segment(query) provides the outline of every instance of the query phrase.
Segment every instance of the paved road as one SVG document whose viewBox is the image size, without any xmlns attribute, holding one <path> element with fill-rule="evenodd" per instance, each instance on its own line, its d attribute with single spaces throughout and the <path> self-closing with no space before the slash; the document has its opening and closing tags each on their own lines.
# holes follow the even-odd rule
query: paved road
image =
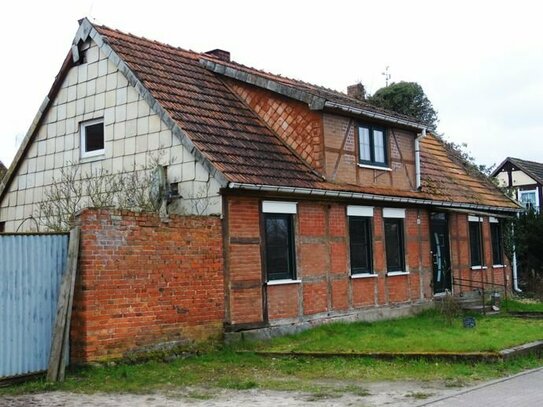
<svg viewBox="0 0 543 407">
<path fill-rule="evenodd" d="M 543 406 L 543 368 L 538 368 L 521 374 L 487 383 L 446 397 L 424 403 L 418 405 L 431 407 L 446 406 L 479 407 L 497 407 L 501 406 L 514 407 L 518 407 Z"/>
</svg>

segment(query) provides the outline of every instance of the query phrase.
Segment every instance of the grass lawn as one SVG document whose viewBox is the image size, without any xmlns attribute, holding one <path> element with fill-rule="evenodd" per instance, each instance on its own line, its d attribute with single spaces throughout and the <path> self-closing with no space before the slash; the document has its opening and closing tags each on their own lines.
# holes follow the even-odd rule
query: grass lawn
<svg viewBox="0 0 543 407">
<path fill-rule="evenodd" d="M 501 306 L 502 310 L 506 310 L 510 312 L 543 312 L 543 302 L 535 300 L 526 300 L 528 299 L 514 300 L 510 299 L 503 301 Z"/>
<path fill-rule="evenodd" d="M 120 365 L 104 367 L 90 367 L 69 371 L 65 383 L 49 384 L 42 379 L 0 389 L 0 398 L 4 395 L 58 390 L 87 393 L 99 392 L 144 393 L 173 390 L 186 386 L 194 386 L 206 389 L 205 394 L 212 395 L 213 388 L 223 388 L 244 390 L 254 388 L 305 391 L 313 393 L 345 391 L 355 393 L 364 391 L 364 381 L 412 380 L 429 381 L 436 380 L 443 381 L 446 386 L 457 387 L 480 380 L 485 380 L 519 372 L 526 369 L 541 366 L 541 361 L 532 357 L 526 357 L 503 363 L 466 363 L 432 362 L 420 360 L 406 360 L 384 361 L 367 358 L 350 359 L 346 358 L 319 359 L 302 357 L 282 357 L 278 358 L 260 357 L 254 354 L 237 354 L 227 350 L 223 350 L 166 363 L 154 361 L 135 365 Z"/>
<path fill-rule="evenodd" d="M 543 339 L 543 320 L 525 320 L 504 316 L 476 316 L 476 327 L 472 329 L 464 329 L 461 318 L 458 318 L 449 326 L 435 310 L 430 310 L 414 317 L 368 323 L 364 322 L 348 323 L 330 323 L 298 334 L 273 339 L 269 341 L 248 342 L 239 345 L 245 349 L 266 351 L 327 352 L 461 352 L 497 351 L 520 344 Z"/>
<path fill-rule="evenodd" d="M 542 338 L 543 334 L 543 321 L 501 317 L 477 317 L 477 328 L 464 329 L 459 321 L 450 327 L 434 312 L 427 312 L 417 317 L 371 323 L 333 324 L 319 327 L 294 336 L 279 338 L 269 341 L 239 343 L 231 348 L 216 350 L 167 363 L 158 361 L 136 364 L 117 364 L 113 366 L 91 367 L 69 370 L 65 383 L 49 384 L 42 379 L 0 389 L 0 395 L 57 390 L 91 393 L 96 392 L 120 392 L 147 393 L 159 390 L 172 390 L 188 386 L 206 390 L 203 394 L 196 392 L 195 397 L 212 395 L 215 388 L 244 389 L 254 388 L 307 391 L 315 393 L 344 391 L 358 394 L 364 392 L 364 382 L 397 380 L 442 381 L 449 386 L 459 386 L 476 381 L 495 378 L 543 365 L 539 358 L 528 356 L 505 362 L 459 362 L 399 359 L 387 361 L 365 357 L 353 358 L 270 357 L 257 355 L 251 352 L 239 354 L 234 350 L 245 349 L 319 351 L 446 351 L 450 350 L 465 351 L 494 350 Z"/>
</svg>

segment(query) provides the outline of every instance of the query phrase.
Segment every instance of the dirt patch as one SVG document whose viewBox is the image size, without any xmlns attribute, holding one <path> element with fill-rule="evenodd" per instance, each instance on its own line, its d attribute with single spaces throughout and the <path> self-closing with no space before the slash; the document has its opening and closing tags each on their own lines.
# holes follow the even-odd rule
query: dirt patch
<svg viewBox="0 0 543 407">
<path fill-rule="evenodd" d="M 351 384 L 343 382 L 336 384 L 327 381 L 324 390 L 312 393 L 263 390 L 259 389 L 243 390 L 227 390 L 210 388 L 190 387 L 177 390 L 138 395 L 134 394 L 81 394 L 62 392 L 55 392 L 18 396 L 0 397 L 0 405 L 4 407 L 166 407 L 180 406 L 237 407 L 241 405 L 282 407 L 283 406 L 380 406 L 384 405 L 400 407 L 416 405 L 430 397 L 445 396 L 455 393 L 459 388 L 449 387 L 445 382 L 387 382 L 369 383 L 359 382 Z"/>
</svg>

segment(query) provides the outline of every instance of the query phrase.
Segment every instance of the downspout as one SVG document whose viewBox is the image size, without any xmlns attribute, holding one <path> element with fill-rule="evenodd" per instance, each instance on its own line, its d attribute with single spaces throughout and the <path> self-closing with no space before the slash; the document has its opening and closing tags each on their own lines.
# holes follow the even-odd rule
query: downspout
<svg viewBox="0 0 543 407">
<path fill-rule="evenodd" d="M 518 287 L 518 274 L 517 263 L 516 248 L 514 243 L 513 244 L 513 262 L 512 266 L 513 280 L 513 287 L 514 291 L 519 293 L 523 291 Z M 514 241 L 514 226 L 512 229 L 513 241 Z M 517 213 L 517 217 L 519 216 Z"/>
<path fill-rule="evenodd" d="M 421 188 L 421 175 L 420 154 L 420 142 L 419 140 L 426 136 L 426 128 L 423 128 L 421 133 L 416 136 L 415 141 L 415 161 L 416 183 L 416 190 L 420 190 Z"/>
</svg>

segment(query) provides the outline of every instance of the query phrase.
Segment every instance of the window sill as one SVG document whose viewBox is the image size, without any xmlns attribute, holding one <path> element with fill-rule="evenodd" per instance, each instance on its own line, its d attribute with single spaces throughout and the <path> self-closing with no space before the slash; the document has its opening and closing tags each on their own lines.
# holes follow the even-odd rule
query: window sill
<svg viewBox="0 0 543 407">
<path fill-rule="evenodd" d="M 473 270 L 486 270 L 487 268 L 487 266 L 471 266 L 470 269 Z"/>
<path fill-rule="evenodd" d="M 363 164 L 357 163 L 358 167 L 363 168 L 378 170 L 387 171 L 392 171 L 392 169 L 388 167 L 384 167 L 375 165 Z"/>
<path fill-rule="evenodd" d="M 387 272 L 386 275 L 387 277 L 398 276 L 408 275 L 411 273 L 408 271 L 397 271 L 393 272 Z"/>
<path fill-rule="evenodd" d="M 98 155 L 84 156 L 83 155 L 80 159 L 80 162 L 83 163 L 97 161 L 105 159 L 105 152 L 102 153 Z"/>
<path fill-rule="evenodd" d="M 374 273 L 361 273 L 357 274 L 353 274 L 349 277 L 352 279 L 358 279 L 373 278 L 377 278 L 378 276 L 378 274 Z"/>
<path fill-rule="evenodd" d="M 286 279 L 283 279 L 279 280 L 272 280 L 265 283 L 265 284 L 269 286 L 278 285 L 297 284 L 299 284 L 303 281 L 296 279 L 298 280 Z"/>
<path fill-rule="evenodd" d="M 505 268 L 508 266 L 501 264 L 496 264 L 498 265 L 493 265 L 492 268 Z"/>
</svg>

